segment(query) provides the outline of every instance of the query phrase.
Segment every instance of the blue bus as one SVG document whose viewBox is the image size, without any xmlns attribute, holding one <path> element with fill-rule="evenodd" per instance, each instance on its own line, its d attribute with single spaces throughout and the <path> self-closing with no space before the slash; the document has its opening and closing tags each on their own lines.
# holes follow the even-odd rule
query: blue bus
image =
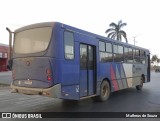
<svg viewBox="0 0 160 121">
<path fill-rule="evenodd" d="M 98 35 L 61 23 L 57 22 L 44 22 L 46 23 L 41 23 L 25 26 L 14 31 L 14 39 L 12 55 L 11 61 L 12 69 L 13 82 L 11 83 L 11 87 L 15 92 L 20 93 L 34 95 L 41 95 L 56 98 L 74 100 L 78 100 L 91 97 L 95 100 L 100 101 L 106 101 L 109 97 L 112 92 L 124 89 L 135 86 L 137 90 L 141 90 L 144 83 L 150 82 L 150 54 L 149 50 L 111 39 Z"/>
</svg>

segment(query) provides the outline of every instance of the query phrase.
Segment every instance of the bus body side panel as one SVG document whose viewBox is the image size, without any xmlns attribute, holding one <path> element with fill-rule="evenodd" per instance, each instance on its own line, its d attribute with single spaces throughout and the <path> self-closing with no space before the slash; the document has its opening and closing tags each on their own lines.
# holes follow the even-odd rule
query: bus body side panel
<svg viewBox="0 0 160 121">
<path fill-rule="evenodd" d="M 133 64 L 133 78 L 134 76 L 133 81 L 133 85 L 135 86 L 140 84 L 141 78 L 143 74 L 145 77 L 145 82 L 143 83 L 147 82 L 147 69 L 146 65 L 140 64 Z"/>
<path fill-rule="evenodd" d="M 74 99 L 78 100 L 79 98 L 79 62 L 76 62 L 79 60 L 76 60 L 76 56 L 78 52 L 75 51 L 75 59 L 73 60 L 67 60 L 65 59 L 64 50 L 64 39 L 63 41 L 64 29 L 62 28 L 62 24 L 58 23 L 56 23 L 52 32 L 52 40 L 50 43 L 48 50 L 46 54 L 46 56 L 50 57 L 50 61 L 53 72 L 53 81 L 54 85 L 59 84 L 61 85 L 61 94 L 60 98 L 65 99 Z M 75 42 L 75 46 L 76 48 L 76 44 Z"/>
<path fill-rule="evenodd" d="M 61 27 L 60 32 L 61 40 L 59 42 L 59 47 L 57 49 L 58 52 L 60 52 L 59 67 L 60 68 L 58 73 L 61 84 L 62 89 L 61 90 L 61 98 L 64 99 L 68 99 L 79 100 L 79 61 L 78 57 L 79 49 L 76 49 L 79 47 L 78 43 L 74 42 L 74 59 L 72 60 L 65 59 L 64 42 L 63 38 L 64 34 L 64 29 L 62 28 Z"/>
<path fill-rule="evenodd" d="M 62 98 L 65 99 L 73 99 L 78 100 L 83 97 L 91 95 L 94 93 L 93 79 L 92 74 L 93 76 L 93 70 L 83 71 L 80 68 L 80 44 L 82 44 L 82 43 L 87 45 L 91 45 L 92 46 L 97 45 L 97 41 L 92 40 L 95 38 L 88 36 L 84 35 L 86 34 L 81 34 L 77 32 L 76 31 L 78 30 L 68 27 L 66 28 L 74 33 L 74 58 L 73 60 L 69 60 L 65 59 L 64 50 L 64 48 L 60 48 L 63 50 L 62 59 L 63 60 L 61 64 L 62 64 Z M 64 46 L 63 40 L 61 44 L 62 45 Z"/>
<path fill-rule="evenodd" d="M 127 81 L 127 83 L 128 87 L 132 87 L 133 85 L 133 64 L 128 63 L 124 63 L 123 66 L 124 71 Z"/>
<path fill-rule="evenodd" d="M 107 80 L 110 81 L 111 88 L 111 92 L 117 91 L 123 89 L 130 87 L 134 86 L 133 85 L 133 75 L 132 71 L 133 67 L 132 69 L 133 64 L 116 63 L 112 62 L 107 62 L 109 63 L 99 63 L 99 71 L 98 73 L 99 77 L 98 75 L 99 85 L 98 85 L 100 88 L 100 82 L 105 79 L 109 79 Z"/>
<path fill-rule="evenodd" d="M 100 86 L 102 81 L 106 78 L 108 78 L 110 82 L 111 86 L 111 90 L 114 90 L 114 88 L 111 81 L 111 77 L 110 74 L 111 76 L 110 71 L 110 63 L 98 63 L 99 67 L 98 65 L 97 72 L 97 81 L 98 79 L 97 86 L 98 88 L 97 89 L 98 93 L 97 91 L 98 96 L 100 93 Z"/>
<path fill-rule="evenodd" d="M 65 60 L 61 61 L 61 77 L 62 81 L 61 79 L 62 89 L 62 98 L 67 99 L 77 99 L 75 100 L 79 99 L 79 66 L 78 62 L 69 60 L 67 61 L 68 60 Z"/>
<path fill-rule="evenodd" d="M 112 92 L 127 88 L 135 86 L 140 84 L 142 74 L 144 74 L 145 78 L 145 82 L 147 82 L 147 69 L 146 65 L 140 64 L 121 63 L 109 62 L 107 63 L 99 63 L 98 74 L 98 90 L 100 90 L 100 85 L 102 80 L 107 79 L 110 81 L 111 89 Z"/>
</svg>

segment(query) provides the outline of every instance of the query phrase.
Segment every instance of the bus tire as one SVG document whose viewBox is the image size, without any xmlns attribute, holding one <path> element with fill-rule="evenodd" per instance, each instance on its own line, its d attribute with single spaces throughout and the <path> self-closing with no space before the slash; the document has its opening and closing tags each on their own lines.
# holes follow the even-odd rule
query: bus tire
<svg viewBox="0 0 160 121">
<path fill-rule="evenodd" d="M 142 90 L 143 84 L 145 80 L 144 76 L 142 76 L 141 79 L 140 85 L 137 85 L 136 88 L 138 90 Z"/>
<path fill-rule="evenodd" d="M 100 89 L 100 95 L 92 98 L 94 101 L 98 101 L 103 102 L 107 100 L 108 100 L 108 99 L 110 95 L 110 86 L 108 81 L 104 80 L 101 84 Z"/>
</svg>

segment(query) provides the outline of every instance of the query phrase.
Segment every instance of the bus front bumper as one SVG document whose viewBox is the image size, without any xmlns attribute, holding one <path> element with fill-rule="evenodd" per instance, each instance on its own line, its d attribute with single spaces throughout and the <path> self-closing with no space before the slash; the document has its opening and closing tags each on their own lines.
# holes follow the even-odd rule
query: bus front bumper
<svg viewBox="0 0 160 121">
<path fill-rule="evenodd" d="M 11 83 L 11 88 L 12 88 L 14 92 L 19 93 L 31 95 L 41 95 L 49 97 L 58 98 L 62 97 L 61 96 L 61 85 L 59 84 L 57 84 L 51 87 L 47 88 L 32 88 L 24 87 L 16 86 L 12 84 Z"/>
</svg>

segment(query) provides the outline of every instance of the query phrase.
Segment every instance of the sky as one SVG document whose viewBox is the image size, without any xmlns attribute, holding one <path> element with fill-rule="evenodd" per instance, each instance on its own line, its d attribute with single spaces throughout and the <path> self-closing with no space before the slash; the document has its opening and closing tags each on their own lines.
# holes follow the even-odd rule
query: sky
<svg viewBox="0 0 160 121">
<path fill-rule="evenodd" d="M 119 19 L 128 24 L 122 29 L 127 33 L 128 43 L 133 44 L 134 37 L 137 42 L 135 44 L 138 46 L 149 49 L 151 51 L 151 55 L 158 55 L 160 58 L 160 34 L 159 30 L 160 26 L 160 15 L 159 13 L 160 9 L 159 4 L 159 0 L 1 0 L 0 3 L 0 43 L 8 44 L 9 36 L 7 30 L 6 32 L 6 27 L 9 27 L 13 31 L 23 26 L 36 23 L 43 22 L 48 22 L 55 21 L 70 25 L 90 32 L 104 36 L 108 36 L 105 34 L 105 30 L 109 28 L 109 24 L 112 22 L 118 23 Z"/>
</svg>

